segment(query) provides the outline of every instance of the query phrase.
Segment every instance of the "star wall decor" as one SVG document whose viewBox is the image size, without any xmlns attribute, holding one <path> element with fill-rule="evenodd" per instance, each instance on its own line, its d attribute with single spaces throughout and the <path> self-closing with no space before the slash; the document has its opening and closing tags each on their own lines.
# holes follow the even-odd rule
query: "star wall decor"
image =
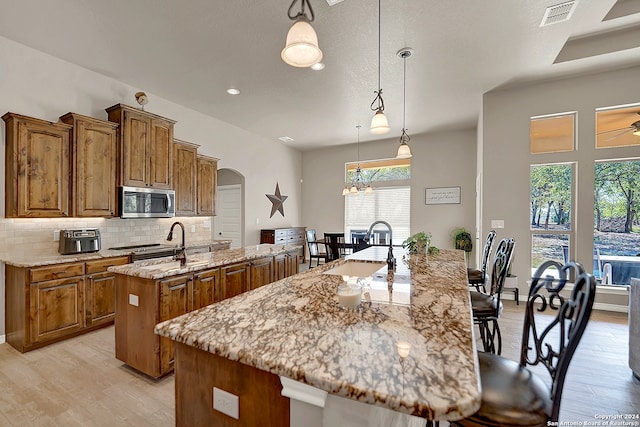
<svg viewBox="0 0 640 427">
<path fill-rule="evenodd" d="M 272 207 L 271 211 L 270 218 L 274 215 L 276 211 L 279 211 L 283 217 L 285 216 L 284 211 L 283 202 L 289 197 L 285 195 L 281 195 L 278 182 L 276 183 L 275 194 L 266 194 L 266 196 L 272 203 Z"/>
</svg>

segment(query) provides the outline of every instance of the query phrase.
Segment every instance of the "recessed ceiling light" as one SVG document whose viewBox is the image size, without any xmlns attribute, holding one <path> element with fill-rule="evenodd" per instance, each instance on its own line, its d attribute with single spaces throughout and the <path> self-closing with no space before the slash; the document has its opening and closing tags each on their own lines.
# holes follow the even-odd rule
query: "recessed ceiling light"
<svg viewBox="0 0 640 427">
<path fill-rule="evenodd" d="M 228 88 L 226 92 L 231 95 L 236 95 L 240 94 L 240 90 L 236 88 Z"/>
<path fill-rule="evenodd" d="M 310 68 L 317 71 L 322 70 L 325 68 L 325 64 L 321 62 L 320 62 L 313 64 Z"/>
<path fill-rule="evenodd" d="M 291 142 L 295 140 L 287 136 L 285 136 L 277 138 L 283 142 Z"/>
</svg>

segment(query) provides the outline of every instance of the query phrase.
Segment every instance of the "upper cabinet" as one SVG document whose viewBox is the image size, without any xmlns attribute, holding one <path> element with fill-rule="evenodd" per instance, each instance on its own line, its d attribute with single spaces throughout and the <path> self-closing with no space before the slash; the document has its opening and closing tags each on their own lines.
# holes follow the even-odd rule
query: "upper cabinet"
<svg viewBox="0 0 640 427">
<path fill-rule="evenodd" d="M 215 216 L 215 208 L 217 188 L 217 163 L 218 159 L 201 155 L 197 155 L 197 210 L 196 214 L 199 216 Z"/>
<path fill-rule="evenodd" d="M 63 123 L 54 123 L 7 112 L 2 118 L 6 124 L 5 214 L 6 218 L 27 217 L 69 217 L 69 151 L 71 126 Z"/>
<path fill-rule="evenodd" d="M 117 159 L 117 136 L 118 124 L 97 119 L 73 113 L 68 113 L 59 119 L 63 122 L 73 126 L 71 142 L 71 215 L 75 217 L 111 217 L 116 215 L 116 204 L 117 186 L 116 181 Z"/>
<path fill-rule="evenodd" d="M 174 167 L 173 165 L 176 213 L 177 216 L 192 216 L 196 214 L 196 173 L 197 145 L 183 141 L 175 140 L 174 145 Z"/>
<path fill-rule="evenodd" d="M 117 104 L 106 109 L 109 121 L 120 124 L 119 135 L 120 174 L 119 179 L 119 185 L 138 187 L 151 187 L 169 189 L 173 188 L 172 178 L 173 158 L 173 129 L 175 121 L 165 118 L 131 107 L 120 104 Z"/>
</svg>

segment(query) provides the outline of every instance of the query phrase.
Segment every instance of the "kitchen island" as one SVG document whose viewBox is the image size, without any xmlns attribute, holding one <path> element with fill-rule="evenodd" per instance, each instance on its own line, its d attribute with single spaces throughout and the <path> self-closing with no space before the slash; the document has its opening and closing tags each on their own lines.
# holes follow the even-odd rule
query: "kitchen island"
<svg viewBox="0 0 640 427">
<path fill-rule="evenodd" d="M 413 256 L 406 262 L 397 252 L 398 261 L 395 274 L 388 274 L 386 263 L 387 248 L 372 247 L 341 259 L 162 323 L 155 327 L 157 334 L 175 341 L 176 425 L 276 426 L 296 425 L 293 411 L 298 399 L 321 408 L 332 398 L 362 402 L 364 407 L 377 407 L 432 420 L 455 420 L 474 413 L 480 406 L 479 376 L 463 251 L 443 250 L 435 257 Z M 324 274 L 342 265 L 344 272 L 364 263 L 378 263 L 368 282 L 361 305 L 355 310 L 345 310 L 339 306 L 336 292 L 343 279 L 342 274 Z M 232 400 L 214 397 L 214 387 L 240 397 L 238 418 L 222 414 L 236 409 Z M 222 407 L 222 412 L 211 408 L 215 398 Z M 320 414 L 326 423 L 331 414 Z M 311 419 L 306 419 L 301 425 L 312 425 Z M 350 425 L 344 418 L 340 425 Z"/>
</svg>

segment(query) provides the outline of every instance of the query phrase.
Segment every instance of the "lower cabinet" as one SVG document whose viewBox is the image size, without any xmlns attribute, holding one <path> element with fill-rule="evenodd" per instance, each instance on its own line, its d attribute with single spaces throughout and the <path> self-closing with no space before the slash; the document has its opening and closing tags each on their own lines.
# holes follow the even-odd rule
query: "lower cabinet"
<svg viewBox="0 0 640 427">
<path fill-rule="evenodd" d="M 294 251 L 278 255 L 274 257 L 275 270 L 274 274 L 275 274 L 274 280 L 280 280 L 295 274 L 299 273 L 299 256 L 298 251 Z"/>
<path fill-rule="evenodd" d="M 248 261 L 234 264 L 222 267 L 221 272 L 220 301 L 240 294 L 249 290 L 250 288 L 250 274 Z"/>
<path fill-rule="evenodd" d="M 240 262 L 211 269 L 155 280 L 120 274 L 116 274 L 116 285 L 115 348 L 116 358 L 130 366 L 152 377 L 159 378 L 174 370 L 174 342 L 166 338 L 154 334 L 155 325 L 161 322 L 273 282 L 276 278 L 278 271 L 289 275 L 297 273 L 298 263 L 297 250 L 277 256 L 282 256 L 283 266 L 278 270 L 278 261 L 271 256 Z"/>
<path fill-rule="evenodd" d="M 24 352 L 50 344 L 113 323 L 115 315 L 115 275 L 105 271 L 109 266 L 129 263 L 129 257 L 118 257 L 84 262 L 66 263 L 40 267 L 29 268 L 7 265 L 5 270 L 6 322 L 6 341 L 19 351 Z"/>
</svg>

